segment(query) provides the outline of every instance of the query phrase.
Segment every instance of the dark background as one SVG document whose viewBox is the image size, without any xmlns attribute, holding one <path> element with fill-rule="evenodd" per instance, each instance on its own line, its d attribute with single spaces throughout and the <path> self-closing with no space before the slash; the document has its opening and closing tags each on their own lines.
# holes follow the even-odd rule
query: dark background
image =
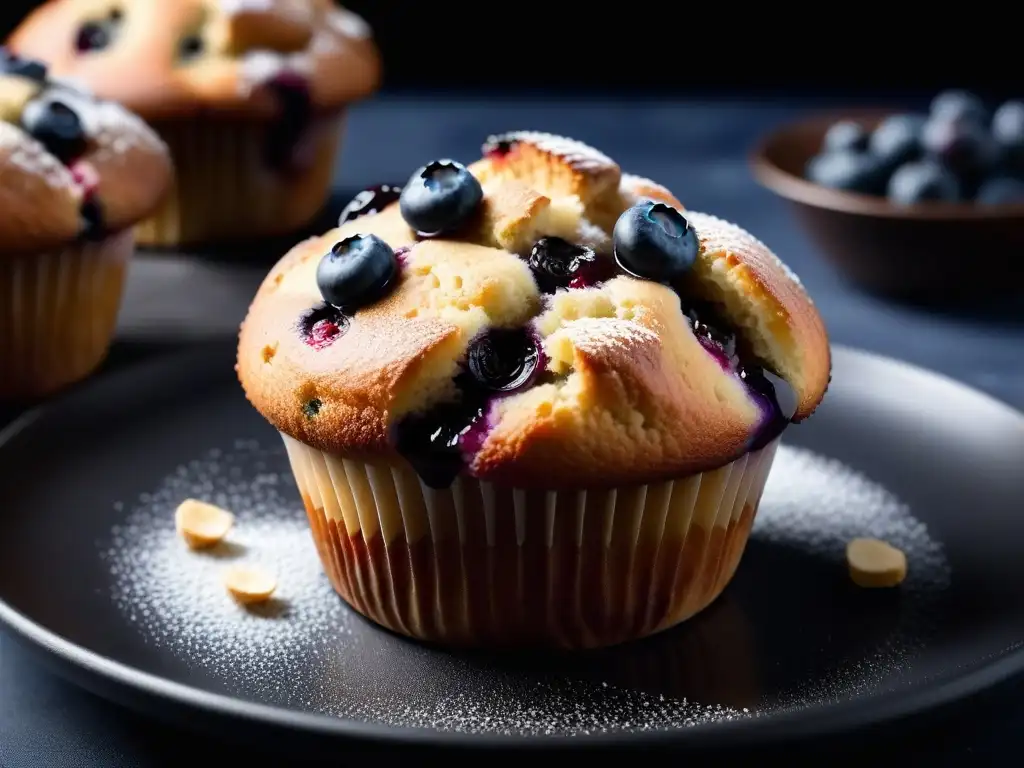
<svg viewBox="0 0 1024 768">
<path fill-rule="evenodd" d="M 605 2 L 538 0 L 495 2 L 396 0 L 352 0 L 344 4 L 370 21 L 386 61 L 385 86 L 388 91 L 470 89 L 499 96 L 510 91 L 556 92 L 613 91 L 646 95 L 715 97 L 742 94 L 766 98 L 815 95 L 857 98 L 927 92 L 950 86 L 968 87 L 994 99 L 1019 90 L 1017 25 L 1001 21 L 981 6 L 959 5 L 942 12 L 941 6 L 910 10 L 840 2 L 785 6 L 729 3 Z M 5 36 L 35 3 L 30 0 L 1 0 L 0 32 Z"/>
</svg>

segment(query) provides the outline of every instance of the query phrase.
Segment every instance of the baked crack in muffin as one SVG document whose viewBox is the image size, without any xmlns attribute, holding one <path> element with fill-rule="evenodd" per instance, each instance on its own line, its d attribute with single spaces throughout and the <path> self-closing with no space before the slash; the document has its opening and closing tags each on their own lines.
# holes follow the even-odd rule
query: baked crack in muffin
<svg viewBox="0 0 1024 768">
<path fill-rule="evenodd" d="M 300 228 L 313 219 L 329 195 L 347 105 L 371 93 L 378 85 L 381 63 L 368 26 L 360 17 L 328 0 L 50 0 L 30 14 L 8 39 L 12 50 L 47 61 L 54 74 L 75 78 L 103 97 L 121 102 L 150 122 L 172 149 L 178 181 L 165 206 L 138 229 L 138 241 L 148 245 L 199 244 L 280 234 Z"/>
<path fill-rule="evenodd" d="M 19 57 L 0 47 L 0 400 L 45 396 L 87 375 L 102 362 L 114 331 L 129 260 L 134 250 L 133 225 L 156 209 L 169 188 L 173 172 L 166 147 L 143 122 L 114 103 L 98 100 L 66 83 L 51 78 L 42 62 Z"/>
<path fill-rule="evenodd" d="M 241 328 L 236 371 L 252 405 L 283 435 L 324 567 L 340 595 L 361 613 L 395 632 L 454 645 L 549 645 L 578 648 L 614 644 L 669 628 L 704 608 L 720 594 L 737 569 L 780 437 L 789 423 L 809 417 L 823 398 L 830 376 L 830 349 L 824 325 L 799 281 L 767 247 L 739 227 L 707 214 L 686 211 L 670 191 L 655 182 L 622 173 L 615 162 L 582 143 L 542 133 L 518 132 L 490 139 L 473 165 L 442 159 L 418 169 L 403 188 L 378 187 L 357 198 L 335 230 L 297 245 L 268 273 Z"/>
</svg>

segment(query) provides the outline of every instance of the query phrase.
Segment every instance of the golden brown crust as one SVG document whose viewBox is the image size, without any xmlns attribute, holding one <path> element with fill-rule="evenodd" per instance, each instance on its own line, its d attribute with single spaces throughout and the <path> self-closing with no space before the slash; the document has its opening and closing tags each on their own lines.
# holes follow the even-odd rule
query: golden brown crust
<svg viewBox="0 0 1024 768">
<path fill-rule="evenodd" d="M 7 41 L 13 51 L 48 62 L 54 74 L 79 79 L 101 96 L 120 102 L 149 120 L 181 118 L 203 110 L 270 119 L 279 112 L 279 104 L 264 84 L 281 72 L 302 80 L 308 85 L 313 105 L 319 111 L 333 110 L 371 93 L 380 83 L 380 60 L 368 26 L 360 17 L 328 0 L 51 0 L 30 13 Z M 114 7 L 123 12 L 112 45 L 99 51 L 77 52 L 74 41 L 82 23 L 105 20 Z M 186 60 L 178 53 L 183 39 L 196 34 L 204 49 Z"/>
<path fill-rule="evenodd" d="M 513 156 L 488 157 L 470 166 L 486 192 L 480 216 L 456 239 L 418 241 L 395 204 L 297 246 L 275 266 L 256 295 L 240 331 L 237 372 L 249 400 L 279 430 L 321 450 L 349 456 L 368 455 L 401 462 L 387 441 L 388 428 L 406 415 L 455 398 L 453 381 L 470 342 L 482 329 L 532 324 L 546 354 L 547 378 L 529 389 L 491 403 L 485 436 L 468 460 L 468 472 L 487 481 L 522 487 L 601 487 L 677 477 L 725 464 L 748 450 L 765 416 L 741 379 L 705 350 L 695 336 L 676 292 L 666 286 L 622 275 L 593 287 L 541 296 L 523 257 L 540 237 L 553 235 L 610 249 L 610 232 L 596 220 L 612 220 L 641 198 L 680 206 L 672 193 L 657 183 L 624 174 L 606 157 L 579 144 L 541 134 L 518 134 L 520 144 L 542 137 Z M 723 305 L 729 319 L 754 339 L 754 350 L 797 389 L 800 419 L 809 415 L 825 393 L 830 363 L 827 338 L 819 316 L 797 280 L 765 246 L 739 228 L 708 215 L 687 212 L 704 246 L 691 278 L 698 297 Z M 314 349 L 304 341 L 295 323 L 321 300 L 314 275 L 319 260 L 337 240 L 355 233 L 375 233 L 396 249 L 407 246 L 400 280 L 390 296 L 354 314 L 348 330 L 325 349 Z M 303 405 L 316 398 L 316 414 L 304 413 Z"/>
<path fill-rule="evenodd" d="M 0 252 L 18 254 L 55 247 L 73 240 L 84 231 L 83 206 L 88 200 L 99 205 L 104 229 L 111 232 L 128 228 L 152 213 L 166 194 L 172 178 L 172 165 L 166 148 L 153 131 L 138 118 L 112 102 L 100 101 L 82 92 L 48 82 L 37 82 L 23 77 L 0 74 Z M 51 97 L 74 111 L 81 123 L 85 140 L 84 152 L 67 166 L 24 130 L 22 121 L 27 105 Z"/>
<path fill-rule="evenodd" d="M 544 486 L 556 478 L 570 478 L 586 487 L 615 486 L 678 477 L 723 464 L 744 452 L 761 417 L 738 378 L 725 374 L 717 361 L 702 348 L 690 330 L 676 294 L 665 286 L 620 276 L 600 288 L 557 295 L 551 309 L 538 320 L 554 368 L 567 378 L 557 383 L 539 386 L 498 404 L 493 428 L 470 466 L 475 476 L 520 487 Z"/>
<path fill-rule="evenodd" d="M 796 390 L 799 404 L 793 420 L 802 421 L 814 411 L 824 395 L 830 380 L 831 360 L 829 341 L 824 323 L 798 278 L 765 244 L 738 226 L 706 214 L 689 212 L 687 217 L 701 236 L 702 252 L 693 274 L 693 288 L 710 299 L 723 302 L 734 317 L 742 317 L 759 356 L 770 363 Z"/>
<path fill-rule="evenodd" d="M 5 251 L 20 252 L 42 250 L 54 245 L 73 240 L 81 229 L 80 209 L 81 193 L 69 170 L 45 150 L 41 145 L 18 128 L 6 122 L 0 122 L 0 245 Z"/>
</svg>

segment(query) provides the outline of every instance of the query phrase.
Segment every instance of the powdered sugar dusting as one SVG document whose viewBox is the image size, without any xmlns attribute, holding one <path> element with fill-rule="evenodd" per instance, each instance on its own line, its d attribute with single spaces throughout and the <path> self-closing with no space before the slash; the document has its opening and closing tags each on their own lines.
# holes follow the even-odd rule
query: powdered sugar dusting
<svg viewBox="0 0 1024 768">
<path fill-rule="evenodd" d="M 166 650 L 186 668 L 199 669 L 238 696 L 298 710 L 393 725 L 475 733 L 583 735 L 596 732 L 698 726 L 708 722 L 760 716 L 785 707 L 806 706 L 880 685 L 905 661 L 908 644 L 892 636 L 864 658 L 784 691 L 767 692 L 751 682 L 740 702 L 731 694 L 746 659 L 716 657 L 718 646 L 733 647 L 743 636 L 744 620 L 697 617 L 690 636 L 663 634 L 675 654 L 667 660 L 642 644 L 618 649 L 610 662 L 590 663 L 588 675 L 571 665 L 513 664 L 435 650 L 380 630 L 351 611 L 333 592 L 321 570 L 282 447 L 246 441 L 194 460 L 174 471 L 157 489 L 134 502 L 100 550 L 110 569 L 113 600 L 148 643 Z M 908 508 L 886 490 L 839 463 L 800 449 L 780 448 L 754 533 L 759 542 L 797 547 L 842 569 L 842 550 L 849 537 L 870 533 L 906 550 L 911 565 L 905 593 L 925 596 L 943 588 L 949 577 L 942 550 Z M 238 519 L 226 543 L 209 553 L 190 551 L 174 532 L 173 513 L 178 503 L 191 496 L 231 509 Z M 254 610 L 235 605 L 220 582 L 225 568 L 243 562 L 272 570 L 279 580 L 278 600 Z M 696 652 L 717 674 L 698 688 L 698 703 L 671 686 L 672 669 Z M 655 664 L 654 684 L 637 682 L 637 671 Z M 739 610 L 726 593 L 724 612 Z"/>
<path fill-rule="evenodd" d="M 269 12 L 275 7 L 275 0 L 219 0 L 219 7 L 221 12 L 226 15 L 233 15 L 245 12 Z"/>
<path fill-rule="evenodd" d="M 686 218 L 691 219 L 700 235 L 703 247 L 710 253 L 722 253 L 733 252 L 741 254 L 756 254 L 774 264 L 791 281 L 797 285 L 802 285 L 798 276 L 767 245 L 744 229 L 737 225 L 709 214 L 687 211 Z"/>
<path fill-rule="evenodd" d="M 127 153 L 136 148 L 154 154 L 168 155 L 167 147 L 154 131 L 139 117 L 115 102 L 97 99 L 87 90 L 77 87 L 73 81 L 54 81 L 53 90 L 59 91 L 59 101 L 71 108 L 81 121 L 84 132 L 94 146 L 89 158 L 92 163 L 125 162 Z M 75 176 L 39 142 L 15 125 L 0 120 L 0 148 L 13 147 L 7 161 L 18 166 L 27 172 L 41 176 L 54 188 L 76 188 Z"/>
<path fill-rule="evenodd" d="M 56 190 L 72 192 L 77 188 L 75 180 L 70 170 L 46 150 L 39 142 L 17 127 L 4 121 L 0 121 L 0 150 L 4 163 L 14 167 L 27 174 L 37 176 L 45 181 L 48 186 Z"/>
<path fill-rule="evenodd" d="M 653 190 L 670 199 L 675 197 L 671 191 L 663 185 L 648 178 L 632 174 L 624 173 L 621 178 L 620 185 L 620 193 L 629 200 L 632 205 L 640 200 L 640 190 Z"/>
<path fill-rule="evenodd" d="M 101 101 L 83 107 L 80 111 L 86 128 L 96 145 L 95 154 L 93 158 L 94 162 L 113 161 L 126 161 L 125 154 L 134 149 L 141 149 L 147 152 L 166 155 L 170 152 L 157 134 L 138 116 L 113 102 Z"/>
<path fill-rule="evenodd" d="M 153 496 L 143 497 L 124 525 L 113 529 L 109 551 L 105 553 L 116 581 L 114 597 L 125 608 L 130 620 L 148 624 L 159 619 L 159 626 L 148 627 L 182 651 L 203 647 L 210 660 L 224 654 L 246 664 L 258 664 L 267 653 L 281 662 L 310 635 L 331 627 L 333 632 L 346 632 L 346 614 L 338 600 L 327 599 L 311 539 L 302 518 L 292 513 L 279 519 L 279 512 L 293 508 L 294 488 L 286 475 L 272 469 L 254 444 L 239 444 L 234 455 L 253 459 L 243 465 L 251 472 L 242 474 L 242 463 L 218 450 L 177 470 Z M 204 554 L 192 553 L 174 531 L 173 511 L 188 496 L 200 497 L 237 515 L 236 523 L 228 539 Z M 274 601 L 260 610 L 245 609 L 232 602 L 221 581 L 227 565 L 255 565 L 275 573 L 280 585 Z"/>
<path fill-rule="evenodd" d="M 228 16 L 246 13 L 272 13 L 291 17 L 301 23 L 311 24 L 314 16 L 314 4 L 304 0 L 219 0 L 219 6 L 221 13 Z"/>
<path fill-rule="evenodd" d="M 908 616 L 905 631 L 891 635 L 863 657 L 834 668 L 827 676 L 805 680 L 780 691 L 773 709 L 801 708 L 809 702 L 835 703 L 880 689 L 894 689 L 899 673 L 907 668 L 923 644 L 920 637 L 928 633 L 927 609 L 936 596 L 949 586 L 950 574 L 942 546 L 931 537 L 925 524 L 913 516 L 908 507 L 883 487 L 838 462 L 806 451 L 783 448 L 766 488 L 763 509 L 755 521 L 754 535 L 761 541 L 813 551 L 817 556 L 844 563 L 846 545 L 851 539 L 866 535 L 881 539 L 906 552 L 909 565 L 907 578 L 901 586 L 901 594 L 915 596 L 917 611 Z"/>
<path fill-rule="evenodd" d="M 241 85 L 244 92 L 248 93 L 268 83 L 282 74 L 292 74 L 304 79 L 310 78 L 313 70 L 313 62 L 309 53 L 305 52 L 286 54 L 265 50 L 252 50 L 241 59 Z"/>
<path fill-rule="evenodd" d="M 600 170 L 613 170 L 618 168 L 617 164 L 601 151 L 577 140 L 544 132 L 532 131 L 514 131 L 489 137 L 484 145 L 483 150 L 486 155 L 488 147 L 501 142 L 521 142 L 529 144 L 552 156 L 560 158 L 569 166 L 580 171 L 594 172 Z"/>
<path fill-rule="evenodd" d="M 921 585 L 944 588 L 948 575 L 941 546 L 931 538 L 925 524 L 913 517 L 908 507 L 882 486 L 875 483 L 836 460 L 819 456 L 809 451 L 783 446 L 767 484 L 763 509 L 756 519 L 755 530 L 759 538 L 780 543 L 799 543 L 819 553 L 841 559 L 848 541 L 867 533 L 912 553 L 912 568 L 924 581 Z M 918 580 L 912 576 L 908 586 L 918 586 Z"/>
<path fill-rule="evenodd" d="M 328 25 L 340 35 L 357 39 L 367 39 L 371 37 L 372 33 L 370 26 L 360 15 L 343 8 L 330 10 L 326 15 L 326 20 Z"/>
</svg>

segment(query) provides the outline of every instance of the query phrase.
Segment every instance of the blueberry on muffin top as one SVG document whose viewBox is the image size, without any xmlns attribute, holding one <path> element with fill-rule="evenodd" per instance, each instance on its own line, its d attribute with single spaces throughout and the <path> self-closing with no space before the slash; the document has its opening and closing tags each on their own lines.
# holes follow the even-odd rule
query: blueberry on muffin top
<svg viewBox="0 0 1024 768">
<path fill-rule="evenodd" d="M 142 121 L 115 103 L 99 100 L 73 84 L 50 77 L 44 64 L 0 48 L 0 251 L 18 253 L 58 246 L 82 238 L 96 239 L 133 225 L 151 213 L 159 204 L 170 183 L 172 170 L 166 147 Z"/>
<path fill-rule="evenodd" d="M 287 100 L 300 99 L 314 111 L 332 110 L 372 92 L 380 81 L 380 60 L 368 25 L 357 15 L 329 0 L 52 0 L 33 11 L 12 34 L 8 42 L 13 51 L 46 61 L 55 74 L 77 77 L 102 96 L 124 104 L 147 119 L 185 117 L 200 111 L 216 111 L 234 116 L 272 119 L 295 106 Z"/>
<path fill-rule="evenodd" d="M 737 226 L 706 214 L 687 211 L 667 188 L 622 171 L 614 161 L 582 143 L 544 133 L 517 132 L 491 138 L 483 147 L 483 158 L 469 166 L 444 158 L 421 166 L 401 189 L 381 186 L 367 191 L 345 211 L 337 229 L 297 245 L 268 273 L 240 330 L 237 370 L 248 399 L 277 429 L 311 446 L 346 457 L 410 462 L 427 486 L 445 487 L 463 472 L 496 484 L 553 489 L 609 487 L 662 481 L 720 466 L 774 440 L 788 423 L 809 417 L 824 396 L 832 369 L 828 338 L 819 314 L 797 279 L 765 245 Z"/>
</svg>

